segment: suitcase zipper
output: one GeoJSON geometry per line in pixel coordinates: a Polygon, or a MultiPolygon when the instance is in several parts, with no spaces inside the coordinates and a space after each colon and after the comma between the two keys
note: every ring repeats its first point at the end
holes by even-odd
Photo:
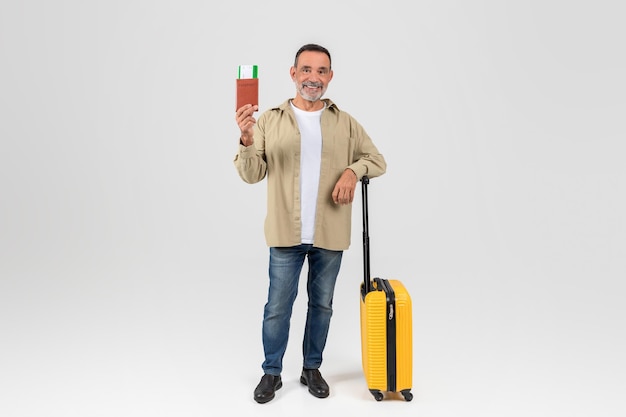
{"type": "Polygon", "coordinates": [[[390,283],[386,279],[376,278],[374,279],[377,284],[377,289],[384,291],[386,295],[387,315],[386,331],[387,361],[387,390],[394,393],[396,390],[396,369],[397,363],[396,352],[397,348],[396,343],[396,323],[394,307],[395,305],[395,293],[390,283]]]}

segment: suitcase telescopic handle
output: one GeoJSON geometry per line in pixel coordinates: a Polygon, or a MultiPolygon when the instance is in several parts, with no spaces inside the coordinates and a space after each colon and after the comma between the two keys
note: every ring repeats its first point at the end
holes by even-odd
{"type": "Polygon", "coordinates": [[[367,190],[369,182],[368,176],[363,176],[361,180],[362,196],[362,210],[363,232],[363,259],[364,281],[364,294],[371,292],[370,269],[370,257],[369,234],[368,204],[368,197],[367,190]]]}

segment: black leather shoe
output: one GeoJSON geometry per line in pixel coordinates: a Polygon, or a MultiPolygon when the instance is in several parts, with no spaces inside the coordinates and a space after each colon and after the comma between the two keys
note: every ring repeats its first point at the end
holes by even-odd
{"type": "Polygon", "coordinates": [[[308,391],[314,396],[318,398],[325,398],[329,396],[329,387],[318,369],[303,369],[302,374],[300,380],[301,383],[308,386],[308,391]]]}
{"type": "Polygon", "coordinates": [[[256,402],[261,403],[266,403],[273,399],[275,395],[275,391],[281,388],[282,386],[281,376],[276,376],[265,374],[264,375],[254,391],[254,398],[256,402]]]}

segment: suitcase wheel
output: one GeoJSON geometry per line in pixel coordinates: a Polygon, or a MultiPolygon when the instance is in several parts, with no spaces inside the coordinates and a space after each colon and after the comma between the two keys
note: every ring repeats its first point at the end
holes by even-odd
{"type": "Polygon", "coordinates": [[[413,394],[409,391],[411,390],[402,390],[401,393],[406,401],[411,401],[413,398],[413,394]]]}
{"type": "Polygon", "coordinates": [[[376,401],[382,401],[384,396],[382,392],[379,390],[370,390],[371,393],[374,397],[376,401]]]}

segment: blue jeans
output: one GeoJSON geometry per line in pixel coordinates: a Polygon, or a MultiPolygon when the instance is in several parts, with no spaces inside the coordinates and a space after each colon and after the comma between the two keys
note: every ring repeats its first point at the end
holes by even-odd
{"type": "Polygon", "coordinates": [[[281,374],[283,357],[287,347],[293,305],[297,296],[299,279],[305,259],[308,258],[308,269],[307,282],[308,304],[303,342],[303,368],[318,369],[322,362],[322,355],[326,342],[332,314],[333,295],[337,276],[339,272],[343,252],[323,249],[314,247],[310,244],[303,244],[293,247],[270,247],[268,299],[264,309],[262,336],[265,359],[262,365],[264,373],[277,376],[281,374]]]}

